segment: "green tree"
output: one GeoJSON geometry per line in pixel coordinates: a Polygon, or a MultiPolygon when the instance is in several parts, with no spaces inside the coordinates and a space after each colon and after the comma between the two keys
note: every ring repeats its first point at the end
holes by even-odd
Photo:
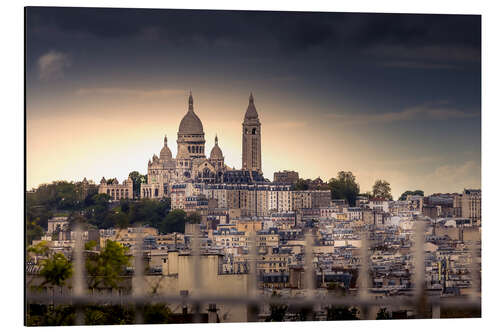
{"type": "Polygon", "coordinates": [[[155,200],[147,199],[142,199],[137,201],[129,202],[129,210],[128,215],[130,224],[137,224],[148,225],[155,228],[160,229],[163,222],[170,210],[170,199],[155,200]]]}
{"type": "Polygon", "coordinates": [[[49,249],[47,241],[42,241],[37,244],[29,247],[28,248],[28,254],[32,254],[40,256],[47,256],[49,253],[49,249]]]}
{"type": "Polygon", "coordinates": [[[186,223],[191,224],[200,224],[201,222],[201,215],[197,212],[192,212],[188,214],[186,218],[186,223]]]}
{"type": "Polygon", "coordinates": [[[67,279],[71,277],[72,273],[72,263],[61,253],[55,253],[51,255],[50,254],[49,258],[42,261],[40,273],[44,280],[42,286],[48,285],[60,287],[64,285],[67,279]]]}
{"type": "Polygon", "coordinates": [[[376,319],[379,320],[391,319],[391,317],[389,313],[386,308],[380,308],[380,309],[377,314],[376,319]]]}
{"type": "Polygon", "coordinates": [[[137,171],[133,171],[129,173],[129,177],[132,179],[133,185],[133,190],[134,198],[139,198],[140,196],[140,184],[143,183],[147,183],[147,175],[143,175],[141,174],[137,171]]]}
{"type": "Polygon", "coordinates": [[[170,211],[163,221],[160,227],[160,232],[164,234],[173,232],[177,232],[184,233],[186,220],[187,219],[186,212],[180,209],[175,209],[170,211]]]}
{"type": "Polygon", "coordinates": [[[345,296],[346,294],[346,290],[344,286],[341,283],[337,282],[329,282],[327,285],[327,289],[328,291],[337,295],[345,296]]]}
{"type": "Polygon", "coordinates": [[[359,196],[361,196],[365,197],[369,199],[373,198],[373,196],[371,192],[368,191],[364,193],[359,193],[359,196]]]}
{"type": "Polygon", "coordinates": [[[133,308],[129,306],[113,305],[89,305],[85,307],[85,323],[88,325],[104,325],[129,324],[133,324],[135,315],[133,308]]]}
{"type": "Polygon", "coordinates": [[[118,284],[121,280],[121,276],[125,269],[129,263],[130,259],[127,248],[115,241],[107,240],[104,248],[97,254],[92,253],[87,256],[86,263],[86,267],[89,277],[89,285],[90,289],[103,287],[106,288],[117,288],[118,284]]]}
{"type": "Polygon", "coordinates": [[[281,322],[283,321],[285,316],[288,309],[288,305],[278,302],[278,301],[280,297],[274,290],[271,296],[271,301],[269,304],[270,314],[266,319],[267,322],[281,322]]]}
{"type": "Polygon", "coordinates": [[[129,214],[130,210],[130,201],[128,200],[121,200],[120,203],[120,211],[121,211],[126,214],[129,214]]]}
{"type": "Polygon", "coordinates": [[[27,314],[27,326],[65,326],[74,325],[75,317],[75,306],[70,306],[64,305],[47,307],[46,305],[34,304],[29,304],[27,314]]]}
{"type": "Polygon", "coordinates": [[[381,198],[387,200],[392,200],[391,189],[390,185],[387,181],[378,179],[374,184],[372,189],[373,197],[377,198],[381,198]]]}
{"type": "Polygon", "coordinates": [[[48,221],[53,215],[52,211],[43,205],[39,205],[36,201],[32,200],[27,200],[26,205],[26,221],[32,222],[41,227],[46,229],[48,225],[48,221]]]}
{"type": "Polygon", "coordinates": [[[86,218],[88,223],[93,225],[99,228],[108,228],[113,225],[110,214],[109,209],[109,202],[110,196],[106,194],[95,194],[86,198],[85,208],[83,212],[84,217],[86,218]]]}
{"type": "Polygon", "coordinates": [[[78,194],[75,187],[75,184],[65,181],[55,181],[50,184],[42,184],[36,189],[34,193],[30,194],[32,202],[34,201],[37,205],[41,205],[50,209],[63,210],[73,210],[79,208],[79,201],[78,194]]]}
{"type": "Polygon", "coordinates": [[[304,190],[308,190],[309,188],[309,181],[311,180],[305,180],[301,178],[299,180],[292,185],[292,190],[297,191],[304,190]]]}
{"type": "Polygon", "coordinates": [[[144,323],[149,324],[165,324],[169,323],[172,313],[168,306],[164,304],[149,304],[144,307],[143,311],[144,319],[144,323]]]}
{"type": "Polygon", "coordinates": [[[415,195],[424,196],[424,191],[420,190],[410,191],[412,190],[408,190],[401,194],[401,195],[398,200],[401,201],[405,201],[407,198],[407,196],[415,195]]]}
{"type": "Polygon", "coordinates": [[[34,240],[40,240],[44,233],[44,229],[38,225],[38,224],[33,221],[29,222],[27,222],[26,227],[26,243],[28,247],[33,241],[34,240]]]}
{"type": "Polygon", "coordinates": [[[129,225],[129,219],[128,215],[120,210],[121,211],[115,211],[112,215],[112,219],[114,227],[120,229],[124,229],[128,227],[129,225]]]}
{"type": "Polygon", "coordinates": [[[77,212],[72,212],[68,217],[68,223],[71,230],[73,230],[77,227],[75,226],[85,227],[87,223],[87,219],[84,216],[77,212]]]}
{"type": "Polygon", "coordinates": [[[359,319],[358,314],[359,313],[358,309],[354,307],[340,306],[331,306],[327,307],[327,320],[357,320],[359,319]]]}
{"type": "Polygon", "coordinates": [[[356,197],[358,196],[360,189],[359,185],[356,181],[355,176],[349,171],[339,171],[337,177],[338,178],[332,178],[328,183],[331,193],[331,199],[344,199],[348,202],[350,206],[354,206],[356,201],[356,197]]]}
{"type": "Polygon", "coordinates": [[[55,291],[55,287],[61,287],[65,284],[66,280],[70,278],[73,272],[72,263],[61,253],[52,253],[50,252],[46,242],[42,242],[33,247],[28,248],[28,252],[40,256],[47,256],[47,258],[40,261],[40,269],[39,273],[43,280],[42,284],[36,287],[44,287],[48,285],[52,287],[52,297],[54,297],[55,291]]]}

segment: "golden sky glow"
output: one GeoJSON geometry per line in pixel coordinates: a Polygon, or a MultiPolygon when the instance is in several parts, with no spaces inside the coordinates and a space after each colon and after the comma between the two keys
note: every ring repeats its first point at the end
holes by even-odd
{"type": "MultiPolygon", "coordinates": [[[[76,181],[86,177],[97,182],[103,177],[117,177],[121,182],[131,170],[147,173],[147,163],[154,153],[158,155],[163,143],[163,134],[167,135],[170,149],[175,157],[177,150],[176,142],[178,125],[187,108],[187,91],[181,90],[168,91],[124,90],[105,88],[74,92],[73,96],[62,96],[45,107],[51,108],[50,114],[37,109],[33,103],[29,103],[27,129],[27,184],[29,188],[45,182],[62,179],[76,181]],[[74,103],[69,114],[64,109],[70,105],[72,99],[74,103]],[[45,116],[37,118],[37,112],[45,116]]],[[[363,190],[368,190],[377,178],[387,179],[392,185],[394,193],[399,193],[408,188],[422,188],[432,191],[448,188],[452,191],[465,187],[480,184],[471,184],[470,175],[480,171],[479,165],[473,161],[465,163],[462,167],[451,167],[445,164],[437,165],[433,173],[418,179],[413,176],[415,166],[428,162],[425,157],[405,159],[392,154],[382,146],[374,152],[371,140],[367,140],[356,127],[339,128],[329,117],[309,117],[309,113],[282,102],[278,104],[269,97],[260,96],[257,91],[255,95],[257,109],[262,123],[262,152],[264,175],[271,180],[274,171],[285,169],[297,170],[302,178],[311,178],[319,176],[326,180],[341,170],[353,170],[363,190]]],[[[207,156],[213,146],[215,134],[219,135],[219,144],[223,151],[227,166],[241,168],[241,124],[247,104],[247,95],[216,97],[212,91],[194,91],[195,110],[203,122],[206,140],[207,156]]]]}
{"type": "Polygon", "coordinates": [[[421,189],[427,193],[460,191],[481,186],[481,18],[477,15],[427,15],[385,14],[156,10],[32,7],[27,10],[26,51],[27,189],[56,180],[77,180],[117,177],[121,182],[133,170],[146,173],[148,160],[162,148],[164,134],[168,136],[170,149],[175,157],[178,125],[186,111],[189,89],[193,91],[196,112],[204,124],[207,156],[217,133],[227,166],[241,168],[241,128],[249,93],[253,92],[262,127],[262,165],[265,177],[272,180],[273,172],[284,169],[297,170],[302,178],[321,178],[326,181],[342,170],[354,172],[362,191],[370,190],[376,179],[388,180],[396,197],[403,191],[421,189]]]}

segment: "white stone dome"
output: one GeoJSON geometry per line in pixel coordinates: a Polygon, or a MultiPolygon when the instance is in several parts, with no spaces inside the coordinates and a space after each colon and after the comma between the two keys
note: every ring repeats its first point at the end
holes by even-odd
{"type": "Polygon", "coordinates": [[[181,134],[194,135],[192,134],[202,135],[204,134],[203,130],[203,126],[201,121],[194,111],[193,102],[193,98],[190,93],[189,100],[189,106],[188,111],[182,119],[180,123],[178,133],[181,134]]]}
{"type": "Polygon", "coordinates": [[[160,152],[160,159],[163,160],[171,160],[172,158],[172,153],[170,149],[168,148],[167,143],[167,138],[165,135],[164,141],[164,145],[160,152]]]}
{"type": "Polygon", "coordinates": [[[217,135],[215,139],[215,144],[211,151],[210,155],[210,159],[215,160],[222,160],[223,158],[223,156],[222,151],[218,145],[218,140],[217,135]]]}

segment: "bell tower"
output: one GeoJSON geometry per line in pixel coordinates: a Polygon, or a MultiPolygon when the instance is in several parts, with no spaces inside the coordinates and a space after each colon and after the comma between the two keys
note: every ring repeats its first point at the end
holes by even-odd
{"type": "Polygon", "coordinates": [[[242,126],[242,169],[245,170],[262,172],[261,159],[261,125],[254,103],[254,99],[252,94],[250,94],[249,102],[242,126]]]}

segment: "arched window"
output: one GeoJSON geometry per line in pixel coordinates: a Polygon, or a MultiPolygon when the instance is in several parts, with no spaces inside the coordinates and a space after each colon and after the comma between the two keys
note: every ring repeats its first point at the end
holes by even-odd
{"type": "Polygon", "coordinates": [[[255,135],[256,133],[256,128],[253,128],[252,130],[252,134],[255,135]]]}
{"type": "Polygon", "coordinates": [[[208,168],[205,168],[203,171],[203,178],[208,178],[209,176],[209,172],[210,172],[208,168]]]}

